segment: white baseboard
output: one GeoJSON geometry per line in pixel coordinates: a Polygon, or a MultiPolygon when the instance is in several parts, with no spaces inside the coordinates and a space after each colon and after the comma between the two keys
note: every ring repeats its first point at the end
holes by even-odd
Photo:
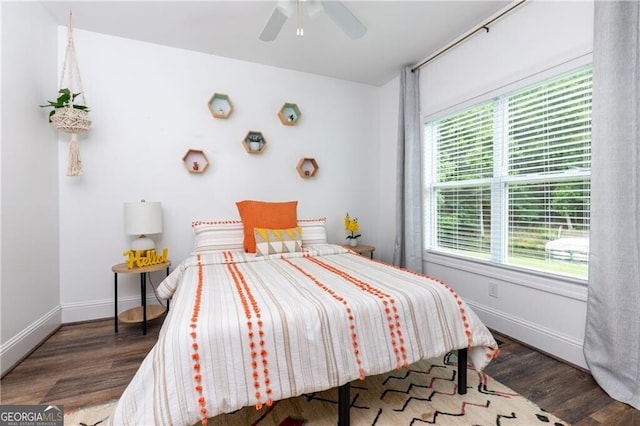
{"type": "MultiPolygon", "coordinates": [[[[0,346],[0,367],[3,375],[19,362],[62,324],[104,318],[112,318],[114,314],[113,298],[87,302],[66,304],[62,306],[57,306],[24,330],[0,346]]],[[[570,337],[523,319],[475,302],[467,300],[467,302],[484,323],[490,328],[582,368],[588,369],[583,353],[583,341],[570,337]]],[[[133,296],[119,299],[118,306],[118,312],[140,305],[140,298],[133,296]]],[[[154,296],[147,299],[147,304],[158,303],[154,296]]]]}
{"type": "MultiPolygon", "coordinates": [[[[113,318],[114,312],[113,298],[79,303],[73,303],[57,306],[16,335],[0,346],[0,363],[1,375],[5,374],[17,364],[63,324],[105,318],[113,318]]],[[[140,305],[140,298],[136,296],[119,298],[118,305],[118,311],[120,312],[140,305]]],[[[152,294],[147,300],[147,304],[159,303],[152,294]]]]}
{"type": "Polygon", "coordinates": [[[569,363],[583,368],[588,369],[583,352],[584,341],[579,340],[569,336],[561,334],[554,330],[548,329],[537,324],[526,320],[494,309],[490,307],[467,300],[467,302],[486,326],[494,330],[524,343],[569,363]]]}
{"type": "Polygon", "coordinates": [[[3,375],[11,369],[57,329],[62,324],[61,315],[61,306],[58,305],[44,315],[19,333],[0,346],[0,363],[1,375],[3,375]]]}
{"type": "MultiPolygon", "coordinates": [[[[62,324],[106,318],[113,318],[114,314],[114,305],[113,298],[76,303],[67,303],[62,306],[62,324]]],[[[129,297],[123,297],[118,299],[118,313],[140,305],[140,296],[131,296],[129,297]]],[[[147,304],[157,304],[158,301],[153,294],[147,298],[147,304]]]]}

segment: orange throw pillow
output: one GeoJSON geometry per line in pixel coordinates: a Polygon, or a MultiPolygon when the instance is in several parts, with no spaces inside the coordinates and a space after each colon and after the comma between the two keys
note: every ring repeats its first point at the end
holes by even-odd
{"type": "Polygon", "coordinates": [[[245,252],[252,253],[256,253],[256,243],[254,233],[254,228],[284,229],[297,227],[297,201],[283,202],[268,202],[248,200],[236,202],[236,204],[243,224],[244,238],[244,246],[245,252]]]}

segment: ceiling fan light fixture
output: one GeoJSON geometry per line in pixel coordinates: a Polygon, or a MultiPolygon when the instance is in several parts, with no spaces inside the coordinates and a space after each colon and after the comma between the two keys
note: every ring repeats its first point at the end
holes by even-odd
{"type": "MultiPolygon", "coordinates": [[[[296,33],[298,37],[304,35],[303,23],[304,7],[304,2],[310,6],[308,9],[309,13],[317,14],[318,10],[323,10],[336,25],[351,39],[357,39],[362,37],[366,34],[367,29],[349,10],[341,1],[335,0],[295,0],[297,27],[296,33]]],[[[287,19],[291,17],[293,13],[294,2],[289,0],[278,0],[275,8],[262,31],[259,38],[264,41],[271,41],[275,40],[287,19]]]]}

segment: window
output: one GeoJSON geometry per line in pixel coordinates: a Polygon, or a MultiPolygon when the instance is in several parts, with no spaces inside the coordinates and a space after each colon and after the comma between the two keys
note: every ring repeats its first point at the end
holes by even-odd
{"type": "Polygon", "coordinates": [[[591,147],[591,107],[592,89],[591,66],[567,74],[512,93],[506,94],[443,118],[425,124],[425,249],[473,257],[497,263],[586,279],[588,268],[591,147]]]}

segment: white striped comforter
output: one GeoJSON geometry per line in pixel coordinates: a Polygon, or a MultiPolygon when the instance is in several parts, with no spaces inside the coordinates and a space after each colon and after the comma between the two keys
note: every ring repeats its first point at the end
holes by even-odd
{"type": "Polygon", "coordinates": [[[260,407],[273,401],[338,386],[361,377],[386,372],[421,359],[434,357],[455,349],[470,347],[469,358],[477,369],[482,369],[498,352],[496,343],[488,330],[452,289],[438,281],[365,258],[335,245],[320,245],[301,253],[263,258],[241,252],[203,253],[184,260],[159,286],[160,296],[171,299],[171,307],[156,344],[123,394],[110,421],[117,425],[186,425],[246,406],[260,407]]]}

